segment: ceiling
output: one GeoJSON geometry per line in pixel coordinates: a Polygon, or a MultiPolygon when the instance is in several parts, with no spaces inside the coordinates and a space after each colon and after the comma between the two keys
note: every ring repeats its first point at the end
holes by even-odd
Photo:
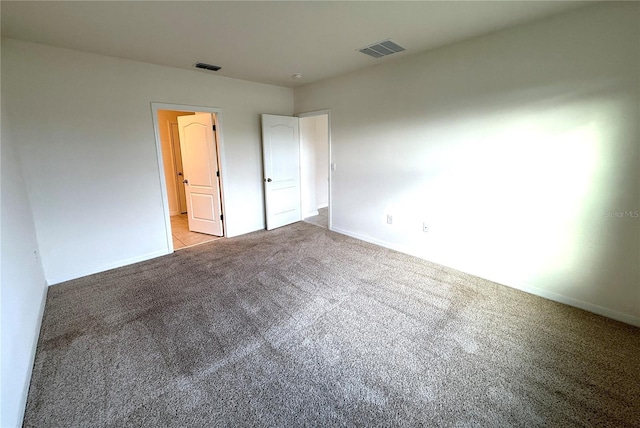
{"type": "Polygon", "coordinates": [[[422,1],[293,1],[287,2],[265,1],[252,2],[186,1],[50,1],[40,2],[3,0],[0,7],[2,36],[94,53],[192,70],[195,62],[206,62],[223,67],[216,74],[246,80],[291,87],[310,83],[492,32],[582,6],[588,2],[572,1],[498,1],[494,2],[422,1]],[[379,59],[375,59],[358,52],[358,48],[390,38],[408,50],[379,59]],[[303,73],[301,80],[292,78],[293,73],[303,73]]]}

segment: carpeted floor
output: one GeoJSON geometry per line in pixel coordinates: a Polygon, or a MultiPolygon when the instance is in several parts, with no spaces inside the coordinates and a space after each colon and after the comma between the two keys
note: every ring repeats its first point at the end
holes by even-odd
{"type": "Polygon", "coordinates": [[[291,427],[304,426],[638,426],[640,419],[640,329],[544,299],[300,222],[271,232],[264,231],[189,248],[161,258],[53,286],[49,289],[25,418],[27,427],[112,427],[135,426],[188,427],[235,426],[291,427]]]}

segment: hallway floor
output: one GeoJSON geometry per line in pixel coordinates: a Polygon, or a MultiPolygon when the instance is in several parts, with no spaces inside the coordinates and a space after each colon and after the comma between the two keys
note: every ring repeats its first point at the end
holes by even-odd
{"type": "Polygon", "coordinates": [[[328,207],[318,209],[319,214],[315,216],[305,218],[304,221],[324,228],[328,230],[328,207]]]}
{"type": "Polygon", "coordinates": [[[189,231],[187,214],[181,214],[179,215],[171,216],[171,225],[174,250],[176,250],[220,239],[221,237],[189,231]]]}

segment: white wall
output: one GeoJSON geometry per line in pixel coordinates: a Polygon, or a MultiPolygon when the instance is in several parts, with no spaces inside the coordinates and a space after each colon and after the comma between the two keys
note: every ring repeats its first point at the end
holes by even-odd
{"type": "Polygon", "coordinates": [[[316,161],[315,166],[316,203],[318,208],[322,208],[328,206],[328,187],[329,165],[329,146],[328,123],[328,114],[313,116],[315,123],[315,139],[314,144],[316,161]]]}
{"type": "Polygon", "coordinates": [[[260,113],[291,115],[293,110],[292,89],[230,79],[202,72],[170,68],[7,39],[2,40],[2,102],[14,126],[15,143],[21,157],[47,282],[54,283],[163,254],[168,251],[150,102],[159,102],[221,108],[226,230],[229,237],[264,228],[264,217],[261,162],[260,113]]]}
{"type": "Polygon", "coordinates": [[[299,122],[300,140],[300,164],[301,176],[300,180],[301,192],[301,206],[303,218],[313,216],[318,214],[317,207],[317,197],[316,193],[317,189],[316,182],[316,166],[315,164],[316,160],[314,143],[315,135],[315,122],[314,117],[302,117],[299,122]]]}
{"type": "Polygon", "coordinates": [[[330,108],[332,113],[332,155],[338,169],[332,175],[332,208],[334,229],[502,283],[635,324],[640,324],[640,219],[634,216],[640,208],[639,143],[640,56],[639,3],[606,3],[591,5],[566,14],[300,88],[295,91],[295,111],[300,112],[330,108]],[[394,225],[386,225],[386,214],[394,215],[394,225]],[[423,220],[429,223],[430,233],[421,232],[423,220]]]}
{"type": "Polygon", "coordinates": [[[328,201],[328,114],[304,117],[300,118],[301,165],[301,188],[302,214],[304,218],[318,214],[318,208],[327,207],[328,201]]]}
{"type": "Polygon", "coordinates": [[[5,105],[3,101],[2,106],[2,127],[0,189],[0,255],[1,357],[0,427],[21,427],[46,294],[46,285],[42,267],[38,259],[38,248],[33,220],[19,159],[15,152],[10,136],[10,126],[4,112],[5,105]]]}

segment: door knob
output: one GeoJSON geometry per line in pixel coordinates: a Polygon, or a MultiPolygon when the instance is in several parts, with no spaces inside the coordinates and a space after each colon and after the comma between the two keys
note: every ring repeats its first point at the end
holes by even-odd
{"type": "Polygon", "coordinates": [[[264,181],[268,182],[272,182],[272,179],[270,178],[268,178],[264,181]]]}
{"type": "Polygon", "coordinates": [[[188,180],[186,179],[184,179],[183,182],[185,184],[189,184],[188,180]]]}
{"type": "Polygon", "coordinates": [[[178,172],[177,174],[178,176],[182,176],[184,174],[182,172],[178,172]]]}

